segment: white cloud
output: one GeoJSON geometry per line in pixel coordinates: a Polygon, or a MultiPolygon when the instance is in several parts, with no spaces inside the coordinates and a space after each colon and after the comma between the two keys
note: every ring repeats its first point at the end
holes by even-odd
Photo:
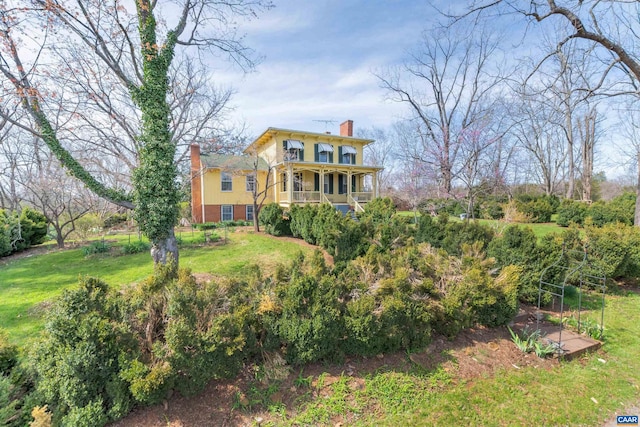
{"type": "Polygon", "coordinates": [[[236,108],[233,118],[245,122],[255,135],[270,126],[323,132],[327,130],[337,132],[338,123],[353,118],[356,127],[383,126],[391,124],[399,115],[403,106],[385,101],[385,95],[372,71],[382,69],[401,60],[407,50],[416,44],[424,27],[433,13],[420,1],[396,1],[332,0],[324,2],[302,2],[290,0],[276,1],[276,8],[241,28],[247,32],[247,43],[266,58],[256,71],[243,77],[233,70],[213,75],[217,81],[233,86],[237,92],[232,101],[236,108]],[[314,120],[335,120],[337,124],[329,125],[314,120]]]}

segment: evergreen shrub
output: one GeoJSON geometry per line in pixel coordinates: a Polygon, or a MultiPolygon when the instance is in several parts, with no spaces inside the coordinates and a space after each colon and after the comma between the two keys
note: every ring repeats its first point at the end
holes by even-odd
{"type": "Polygon", "coordinates": [[[283,209],[277,203],[270,203],[270,204],[263,206],[259,214],[259,222],[264,225],[265,232],[272,235],[276,236],[291,235],[290,222],[288,218],[285,218],[283,209]]]}
{"type": "Polygon", "coordinates": [[[557,218],[556,223],[561,226],[566,227],[572,224],[582,225],[587,215],[588,207],[584,202],[564,199],[557,210],[557,218]]]}

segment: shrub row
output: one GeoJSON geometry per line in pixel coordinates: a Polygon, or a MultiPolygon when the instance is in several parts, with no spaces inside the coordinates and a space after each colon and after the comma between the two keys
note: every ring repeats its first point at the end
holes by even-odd
{"type": "Polygon", "coordinates": [[[636,197],[634,193],[626,193],[615,198],[608,202],[598,201],[590,205],[580,201],[564,200],[558,208],[558,212],[557,224],[565,227],[571,224],[604,226],[606,224],[619,223],[633,226],[636,197]]]}
{"type": "Polygon", "coordinates": [[[12,214],[0,209],[0,256],[6,256],[11,254],[42,243],[46,240],[48,228],[47,220],[43,214],[30,208],[24,208],[18,217],[16,213],[12,214]]]}
{"type": "Polygon", "coordinates": [[[372,201],[365,206],[364,212],[359,213],[355,222],[352,215],[343,215],[329,204],[293,206],[289,212],[285,212],[281,207],[276,204],[267,205],[261,210],[259,218],[266,232],[277,236],[290,235],[302,239],[311,244],[320,246],[333,256],[336,263],[342,263],[362,255],[373,245],[379,250],[385,251],[401,240],[409,237],[410,233],[409,225],[412,219],[395,216],[395,208],[390,198],[380,198],[372,201]]]}
{"type": "MultiPolygon", "coordinates": [[[[521,269],[518,290],[519,297],[522,301],[536,303],[541,272],[560,257],[563,241],[567,248],[588,245],[592,267],[591,273],[612,279],[623,278],[640,278],[640,231],[633,227],[622,224],[601,227],[589,226],[581,237],[577,230],[570,229],[562,233],[548,235],[539,241],[531,229],[516,225],[509,226],[497,237],[491,228],[472,221],[450,221],[446,212],[435,218],[423,211],[416,228],[409,224],[410,218],[397,217],[389,199],[378,199],[367,205],[365,212],[359,215],[359,222],[341,215],[329,206],[307,206],[295,208],[287,215],[277,205],[267,206],[273,213],[269,218],[277,220],[277,226],[267,222],[266,230],[278,229],[281,233],[290,230],[293,235],[304,239],[310,243],[320,245],[333,255],[338,267],[344,266],[347,261],[371,252],[384,252],[411,239],[419,243],[425,242],[454,256],[461,256],[463,245],[479,244],[478,248],[496,259],[499,269],[513,264],[521,269]]],[[[524,199],[522,203],[542,203],[552,205],[552,198],[524,199]]],[[[609,203],[625,206],[631,204],[627,196],[609,203]]],[[[555,272],[551,280],[561,280],[559,272],[555,272]]]]}
{"type": "Polygon", "coordinates": [[[517,268],[508,268],[497,278],[491,275],[492,262],[477,256],[478,247],[465,246],[462,262],[428,245],[410,242],[384,252],[371,250],[339,270],[328,268],[319,250],[309,260],[300,254],[289,266],[280,265],[272,277],[262,277],[258,267],[248,268],[245,278],[198,284],[188,271],[182,270],[176,275],[168,268],[162,268],[139,285],[117,292],[98,279],[82,278],[79,289],[65,292],[52,308],[46,323],[44,338],[35,346],[30,356],[37,387],[31,399],[34,405],[49,405],[55,426],[101,426],[126,414],[134,405],[159,403],[175,391],[187,396],[201,390],[209,380],[237,375],[244,364],[254,361],[263,354],[279,353],[291,364],[340,359],[348,355],[371,355],[403,349],[417,349],[429,344],[433,330],[453,335],[462,329],[477,324],[492,326],[504,324],[514,315],[517,305],[517,268]]]}
{"type": "Polygon", "coordinates": [[[215,229],[227,227],[248,226],[254,224],[250,221],[240,220],[231,220],[229,221],[216,222],[196,223],[192,224],[193,227],[197,229],[202,231],[215,229]]]}

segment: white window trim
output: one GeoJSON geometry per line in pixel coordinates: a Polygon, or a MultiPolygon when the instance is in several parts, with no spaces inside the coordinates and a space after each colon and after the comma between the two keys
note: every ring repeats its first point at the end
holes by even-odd
{"type": "Polygon", "coordinates": [[[248,192],[252,192],[255,190],[256,186],[256,176],[254,175],[246,175],[245,186],[246,191],[248,192]],[[252,188],[250,188],[250,179],[252,179],[252,188]]]}
{"type": "Polygon", "coordinates": [[[255,214],[253,205],[246,205],[245,212],[245,217],[247,221],[253,221],[253,217],[255,214]],[[251,214],[252,218],[250,220],[249,217],[249,210],[251,210],[251,214]]]}
{"type": "Polygon", "coordinates": [[[234,216],[234,210],[233,205],[221,205],[221,217],[220,215],[221,221],[232,221],[234,216]],[[231,219],[225,219],[225,207],[230,207],[231,209],[231,219]]]}
{"type": "Polygon", "coordinates": [[[220,187],[222,192],[232,192],[233,190],[233,176],[229,173],[225,172],[221,172],[221,187],[220,187]],[[223,184],[227,182],[231,185],[229,189],[223,189],[223,184]],[[227,181],[224,177],[228,177],[227,181]]]}

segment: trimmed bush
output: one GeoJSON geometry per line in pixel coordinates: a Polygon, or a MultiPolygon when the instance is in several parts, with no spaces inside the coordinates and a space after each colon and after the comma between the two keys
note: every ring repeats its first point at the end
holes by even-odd
{"type": "Polygon", "coordinates": [[[285,218],[283,209],[277,203],[270,203],[270,204],[263,206],[259,214],[259,222],[264,225],[265,232],[274,236],[291,235],[290,222],[287,218],[285,218]]]}
{"type": "Polygon", "coordinates": [[[110,251],[110,245],[103,240],[99,240],[91,243],[83,248],[83,252],[85,256],[88,256],[96,254],[107,253],[110,251]]]}
{"type": "Polygon", "coordinates": [[[634,217],[636,196],[632,193],[626,193],[615,198],[608,202],[599,201],[592,204],[587,211],[587,216],[591,218],[591,224],[598,226],[603,226],[607,224],[618,222],[627,225],[633,225],[634,217]]]}
{"type": "Polygon", "coordinates": [[[80,280],[80,288],[73,291],[65,291],[49,313],[45,328],[45,337],[35,347],[31,355],[38,377],[37,388],[54,413],[54,423],[62,425],[84,425],[101,426],[128,413],[133,402],[126,383],[119,375],[122,363],[129,358],[131,341],[124,325],[112,322],[110,291],[105,283],[93,278],[85,278],[80,280]]]}
{"type": "Polygon", "coordinates": [[[13,249],[11,246],[11,226],[9,217],[4,210],[0,210],[0,257],[8,255],[12,253],[13,249]]]}
{"type": "Polygon", "coordinates": [[[147,242],[139,240],[135,241],[125,244],[122,248],[122,253],[126,255],[127,254],[133,254],[146,252],[150,250],[151,245],[147,242]]]}
{"type": "Polygon", "coordinates": [[[303,239],[306,243],[315,244],[316,242],[315,236],[313,232],[313,227],[314,219],[317,214],[318,208],[314,205],[309,204],[304,206],[294,205],[291,207],[290,214],[290,220],[291,218],[290,227],[291,233],[294,237],[303,239]]]}
{"type": "Polygon", "coordinates": [[[417,242],[427,242],[435,247],[444,249],[450,254],[459,256],[462,252],[462,245],[476,242],[480,242],[485,249],[493,239],[494,233],[491,228],[474,221],[449,221],[447,215],[440,215],[436,221],[429,215],[422,215],[419,222],[415,237],[417,242]]]}
{"type": "Polygon", "coordinates": [[[0,376],[4,375],[8,375],[13,367],[17,364],[18,360],[18,351],[17,347],[9,342],[8,335],[5,330],[0,328],[0,376]]]}
{"type": "Polygon", "coordinates": [[[526,201],[521,199],[517,200],[516,203],[519,213],[520,212],[531,218],[531,222],[540,223],[550,222],[552,214],[556,211],[556,207],[554,202],[558,200],[557,198],[547,197],[542,197],[526,201]]]}
{"type": "Polygon", "coordinates": [[[636,227],[625,225],[619,224],[607,224],[600,228],[596,227],[585,227],[586,239],[589,245],[590,260],[594,268],[593,275],[599,276],[603,274],[608,278],[613,279],[625,278],[636,279],[640,278],[640,230],[636,227]]]}
{"type": "Polygon", "coordinates": [[[566,227],[572,224],[582,225],[587,215],[588,205],[583,202],[566,199],[565,198],[560,205],[557,211],[558,216],[557,217],[556,223],[561,226],[566,227]]]}
{"type": "MultiPolygon", "coordinates": [[[[520,300],[529,303],[537,303],[540,280],[541,275],[545,268],[555,262],[561,254],[563,239],[571,247],[572,242],[579,238],[578,232],[570,229],[561,236],[557,235],[549,235],[544,237],[542,243],[538,244],[537,239],[531,228],[514,225],[511,225],[504,230],[502,234],[489,244],[487,252],[488,256],[495,258],[498,267],[503,268],[512,265],[520,267],[518,293],[520,300]]],[[[559,272],[549,272],[550,276],[548,280],[558,277],[559,272]]],[[[549,296],[545,294],[545,303],[549,301],[549,296]]]]}
{"type": "Polygon", "coordinates": [[[45,216],[41,213],[25,206],[19,218],[14,214],[10,214],[3,210],[0,210],[0,256],[5,256],[10,254],[15,251],[20,251],[42,243],[47,240],[48,227],[48,223],[45,216]]]}

